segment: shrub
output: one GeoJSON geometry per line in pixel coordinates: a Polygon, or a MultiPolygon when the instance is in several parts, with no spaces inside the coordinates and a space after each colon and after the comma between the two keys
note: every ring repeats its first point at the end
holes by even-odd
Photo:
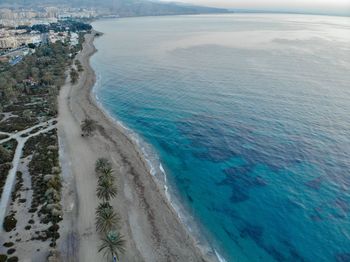
{"type": "Polygon", "coordinates": [[[7,258],[7,255],[3,254],[0,254],[0,262],[6,262],[7,258]]]}
{"type": "Polygon", "coordinates": [[[97,126],[97,122],[89,118],[87,118],[83,120],[81,124],[82,136],[89,136],[96,130],[97,126]]]}
{"type": "Polygon", "coordinates": [[[48,230],[52,232],[57,232],[59,229],[59,225],[57,224],[52,224],[54,225],[50,226],[48,230]]]}
{"type": "Polygon", "coordinates": [[[6,232],[10,232],[11,231],[15,228],[16,228],[17,221],[14,216],[14,214],[12,214],[10,215],[5,217],[3,227],[6,232]]]}
{"type": "Polygon", "coordinates": [[[9,255],[13,254],[16,250],[17,249],[12,248],[10,249],[8,249],[7,254],[9,255]]]}
{"type": "Polygon", "coordinates": [[[110,169],[112,168],[111,164],[108,159],[104,158],[100,158],[96,161],[95,166],[95,170],[97,173],[101,173],[106,169],[110,169]]]}
{"type": "Polygon", "coordinates": [[[3,246],[9,248],[7,247],[11,247],[15,244],[12,242],[5,242],[3,245],[3,246]]]}
{"type": "Polygon", "coordinates": [[[18,257],[14,256],[16,257],[12,257],[8,258],[7,262],[18,262],[18,260],[19,262],[18,257]]]}
{"type": "Polygon", "coordinates": [[[10,161],[11,161],[11,152],[5,148],[1,145],[0,146],[0,162],[3,163],[10,161]]]}

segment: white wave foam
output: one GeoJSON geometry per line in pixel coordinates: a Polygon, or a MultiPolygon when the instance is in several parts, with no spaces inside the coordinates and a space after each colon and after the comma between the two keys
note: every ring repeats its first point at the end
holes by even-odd
{"type": "Polygon", "coordinates": [[[219,261],[220,262],[228,262],[217,252],[218,251],[214,249],[214,252],[216,256],[219,261]]]}
{"type": "Polygon", "coordinates": [[[165,174],[165,171],[161,163],[160,163],[159,167],[161,171],[165,174]]]}

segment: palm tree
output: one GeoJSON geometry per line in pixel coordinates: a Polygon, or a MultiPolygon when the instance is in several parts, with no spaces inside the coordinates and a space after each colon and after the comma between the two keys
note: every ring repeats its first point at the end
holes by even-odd
{"type": "Polygon", "coordinates": [[[110,202],[103,202],[105,203],[100,203],[96,209],[96,218],[97,216],[101,216],[101,215],[104,211],[106,209],[112,209],[112,206],[108,203],[110,202]]]}
{"type": "Polygon", "coordinates": [[[110,177],[104,176],[100,176],[99,178],[97,190],[97,194],[98,198],[104,201],[104,202],[108,202],[111,198],[114,198],[117,194],[118,193],[117,188],[114,184],[114,180],[110,177]]]}
{"type": "MultiPolygon", "coordinates": [[[[115,187],[114,183],[115,181],[115,177],[110,174],[106,174],[108,175],[100,175],[98,178],[98,185],[108,187],[106,186],[111,186],[115,187]]],[[[109,201],[108,199],[107,201],[109,201]]]]}
{"type": "Polygon", "coordinates": [[[98,184],[103,184],[104,180],[108,180],[112,183],[114,183],[115,179],[115,177],[113,175],[113,170],[110,168],[106,168],[102,170],[98,177],[98,184]]]}
{"type": "Polygon", "coordinates": [[[101,205],[97,208],[96,213],[96,220],[95,224],[96,226],[96,230],[101,233],[105,233],[115,229],[117,228],[120,221],[120,218],[117,213],[115,213],[112,207],[107,203],[107,205],[100,207],[101,205]]]}
{"type": "Polygon", "coordinates": [[[120,254],[125,252],[125,240],[124,240],[122,235],[115,231],[109,231],[102,239],[101,237],[102,243],[99,248],[98,252],[100,252],[104,250],[104,256],[111,257],[113,258],[115,255],[119,261],[119,256],[120,254]]]}
{"type": "Polygon", "coordinates": [[[99,158],[96,162],[95,166],[95,170],[97,173],[101,173],[105,170],[107,169],[111,169],[111,164],[108,159],[104,158],[99,158]]]}
{"type": "Polygon", "coordinates": [[[93,120],[89,118],[87,118],[83,120],[81,124],[82,136],[88,136],[92,134],[92,132],[96,130],[96,121],[93,120]]]}
{"type": "Polygon", "coordinates": [[[71,83],[74,84],[76,84],[79,78],[79,73],[73,68],[71,68],[70,75],[71,79],[71,83]]]}
{"type": "Polygon", "coordinates": [[[103,168],[101,171],[101,176],[108,177],[113,177],[112,175],[114,171],[113,170],[112,168],[107,166],[108,167],[103,168]]]}

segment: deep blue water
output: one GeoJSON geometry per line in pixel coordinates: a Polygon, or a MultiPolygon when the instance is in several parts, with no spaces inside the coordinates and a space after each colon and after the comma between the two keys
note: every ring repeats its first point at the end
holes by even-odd
{"type": "Polygon", "coordinates": [[[350,261],[350,18],[294,15],[205,15],[197,16],[134,18],[98,21],[92,25],[106,34],[96,40],[98,52],[91,61],[98,77],[96,93],[101,103],[111,114],[136,133],[155,150],[166,172],[169,184],[186,209],[199,223],[213,247],[229,261],[342,261],[350,261]]]}

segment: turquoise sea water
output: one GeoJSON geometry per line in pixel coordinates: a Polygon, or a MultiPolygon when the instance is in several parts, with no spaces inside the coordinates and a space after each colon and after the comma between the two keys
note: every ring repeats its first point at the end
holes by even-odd
{"type": "Polygon", "coordinates": [[[96,40],[97,54],[91,59],[98,78],[95,91],[99,101],[110,114],[136,133],[158,157],[166,173],[167,181],[173,193],[199,225],[213,247],[228,261],[309,261],[313,262],[332,261],[350,261],[350,18],[292,15],[205,15],[195,16],[133,18],[97,21],[92,26],[105,34],[96,40]]]}

